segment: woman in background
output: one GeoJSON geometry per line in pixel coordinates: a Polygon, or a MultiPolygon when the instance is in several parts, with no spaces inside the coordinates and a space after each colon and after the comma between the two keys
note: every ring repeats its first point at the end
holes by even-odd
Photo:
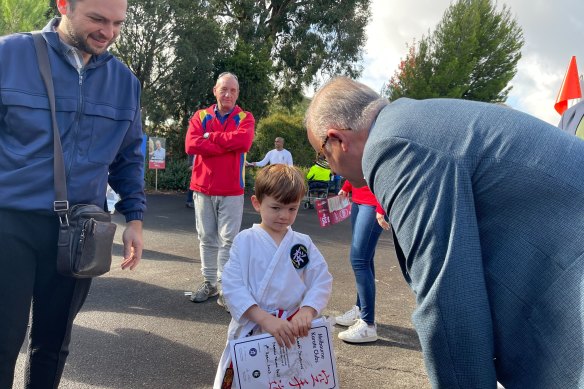
{"type": "Polygon", "coordinates": [[[342,315],[335,317],[336,324],[349,327],[348,329],[339,333],[338,337],[342,340],[349,343],[358,343],[373,342],[377,340],[377,334],[375,320],[375,302],[376,292],[374,262],[375,249],[381,232],[389,229],[389,225],[385,218],[385,214],[371,190],[366,186],[355,188],[346,180],[339,192],[339,196],[347,196],[352,193],[351,221],[352,225],[352,239],[350,253],[350,261],[355,275],[357,294],[356,305],[342,315]]]}

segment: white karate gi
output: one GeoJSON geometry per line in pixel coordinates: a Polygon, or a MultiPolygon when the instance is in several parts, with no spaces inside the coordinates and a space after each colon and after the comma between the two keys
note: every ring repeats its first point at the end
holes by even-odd
{"type": "MultiPolygon", "coordinates": [[[[327,304],[332,290],[332,276],[322,255],[307,235],[295,232],[289,226],[288,231],[279,246],[259,224],[254,224],[252,228],[241,231],[234,240],[230,252],[230,258],[226,265],[222,274],[222,282],[223,294],[232,316],[228,331],[228,341],[245,336],[252,331],[254,335],[260,333],[259,326],[242,315],[252,306],[256,304],[267,312],[285,311],[282,317],[286,318],[302,306],[310,306],[320,314],[327,304]],[[308,255],[308,263],[297,269],[292,262],[298,266],[303,261],[298,261],[298,245],[304,246],[308,255]]],[[[214,388],[220,388],[225,370],[231,362],[229,349],[227,345],[221,358],[215,379],[214,388]]]]}

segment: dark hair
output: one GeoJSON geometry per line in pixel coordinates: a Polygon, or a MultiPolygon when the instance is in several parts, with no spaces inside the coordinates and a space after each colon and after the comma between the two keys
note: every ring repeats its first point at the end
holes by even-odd
{"type": "Polygon", "coordinates": [[[255,183],[255,195],[260,203],[265,196],[271,196],[277,201],[284,204],[289,204],[295,202],[300,201],[306,192],[306,188],[303,175],[298,168],[284,164],[273,164],[263,168],[257,173],[255,183]]]}

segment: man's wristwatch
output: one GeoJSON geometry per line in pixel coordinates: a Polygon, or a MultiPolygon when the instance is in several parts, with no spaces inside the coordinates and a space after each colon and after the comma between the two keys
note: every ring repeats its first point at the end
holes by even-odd
{"type": "Polygon", "coordinates": [[[209,132],[205,132],[203,135],[204,140],[205,139],[208,139],[209,137],[209,132]]]}

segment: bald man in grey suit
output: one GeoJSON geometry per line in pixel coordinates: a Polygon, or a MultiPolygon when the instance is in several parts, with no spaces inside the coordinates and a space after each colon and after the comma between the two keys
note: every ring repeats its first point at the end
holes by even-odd
{"type": "Polygon", "coordinates": [[[387,213],[394,232],[394,242],[403,274],[416,296],[417,307],[413,314],[413,322],[419,335],[429,377],[434,388],[496,388],[497,380],[507,388],[583,388],[584,381],[584,141],[564,133],[555,127],[530,116],[500,105],[448,99],[415,100],[400,99],[390,104],[363,84],[341,77],[332,80],[315,95],[306,114],[306,125],[310,143],[319,154],[326,157],[332,169],[357,185],[368,184],[387,213]]]}

